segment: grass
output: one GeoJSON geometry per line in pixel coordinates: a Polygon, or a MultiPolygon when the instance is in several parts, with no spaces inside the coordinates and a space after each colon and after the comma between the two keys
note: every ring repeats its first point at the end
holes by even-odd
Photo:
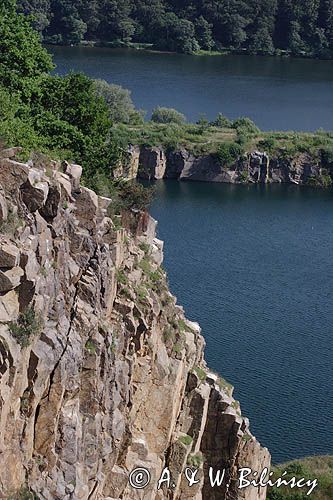
{"type": "Polygon", "coordinates": [[[193,371],[198,377],[200,381],[204,381],[206,379],[207,375],[207,373],[201,367],[197,366],[196,365],[193,369],[193,371]]]}
{"type": "Polygon", "coordinates": [[[223,378],[221,377],[219,377],[217,383],[222,389],[227,390],[232,390],[233,388],[232,384],[231,384],[223,378]]]}
{"type": "Polygon", "coordinates": [[[287,471],[287,479],[296,476],[298,479],[303,477],[307,480],[311,480],[318,479],[318,486],[312,493],[310,497],[306,495],[308,488],[300,489],[297,493],[289,488],[282,487],[278,489],[273,487],[268,490],[268,500],[302,500],[306,498],[310,498],[314,500],[332,500],[333,496],[333,456],[316,456],[299,460],[298,460],[274,467],[274,474],[273,479],[281,476],[284,471],[287,471]]]}
{"type": "Polygon", "coordinates": [[[210,127],[204,128],[199,125],[193,124],[178,125],[176,124],[160,124],[152,122],[146,122],[145,124],[136,126],[118,125],[113,127],[112,134],[120,140],[125,145],[130,143],[134,144],[150,146],[163,146],[167,148],[175,148],[183,146],[195,154],[207,154],[211,152],[217,151],[219,144],[225,141],[232,141],[236,139],[237,135],[236,131],[232,129],[215,127],[210,127]]]}
{"type": "MultiPolygon", "coordinates": [[[[112,129],[112,135],[116,138],[125,146],[129,143],[151,147],[160,145],[166,149],[175,149],[183,147],[196,156],[210,154],[215,154],[224,163],[228,164],[245,151],[251,151],[255,150],[266,151],[271,156],[283,159],[290,159],[301,153],[309,153],[315,160],[322,161],[322,166],[333,170],[333,133],[320,130],[314,133],[300,132],[282,132],[276,131],[262,132],[249,119],[241,118],[233,122],[226,120],[226,126],[220,127],[207,122],[203,127],[203,123],[193,124],[189,123],[184,125],[172,124],[161,124],[150,122],[138,125],[131,125],[117,124],[112,129]]],[[[323,178],[323,183],[327,183],[327,179],[323,178]]]]}

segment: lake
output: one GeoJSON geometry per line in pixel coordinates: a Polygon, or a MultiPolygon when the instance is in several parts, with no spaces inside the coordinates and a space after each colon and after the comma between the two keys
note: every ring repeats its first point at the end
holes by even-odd
{"type": "Polygon", "coordinates": [[[235,386],[235,396],[240,399],[243,413],[250,418],[252,430],[261,442],[270,449],[275,463],[309,455],[333,453],[333,442],[329,430],[333,428],[333,345],[332,341],[333,325],[333,192],[293,186],[238,186],[204,183],[180,183],[173,181],[158,181],[157,196],[150,212],[159,220],[159,235],[165,242],[165,266],[168,272],[171,289],[184,307],[189,318],[200,323],[207,343],[206,358],[211,368],[219,372],[235,386]]]}
{"type": "Polygon", "coordinates": [[[196,121],[202,113],[212,120],[220,112],[231,118],[242,116],[250,116],[263,130],[295,130],[314,131],[320,128],[333,130],[333,61],[231,55],[225,56],[190,56],[154,53],[136,50],[96,48],[64,47],[48,47],[53,52],[58,74],[65,74],[71,70],[82,71],[94,78],[101,78],[121,85],[131,90],[136,107],[146,110],[149,118],[152,109],[159,105],[175,108],[184,113],[190,121],[196,121]]]}
{"type": "MultiPolygon", "coordinates": [[[[294,186],[233,186],[204,183],[179,183],[175,181],[157,182],[157,195],[151,212],[159,221],[159,235],[165,242],[165,266],[169,275],[171,289],[185,308],[188,317],[201,323],[207,343],[206,358],[210,366],[234,384],[244,412],[250,418],[253,432],[272,453],[274,463],[309,455],[333,453],[333,446],[330,431],[333,426],[333,370],[332,366],[333,292],[333,196],[332,191],[316,190],[294,186]]],[[[203,112],[211,119],[220,111],[232,118],[242,115],[250,116],[262,129],[280,129],[315,130],[321,127],[333,130],[333,62],[301,59],[286,59],[240,56],[202,57],[150,53],[137,51],[82,48],[53,48],[58,73],[64,74],[71,70],[80,70],[91,76],[120,84],[131,89],[136,106],[150,111],[157,105],[176,107],[194,121],[203,112]]]]}

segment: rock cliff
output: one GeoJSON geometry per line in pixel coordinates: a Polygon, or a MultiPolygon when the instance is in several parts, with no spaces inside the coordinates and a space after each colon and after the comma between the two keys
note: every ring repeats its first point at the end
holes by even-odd
{"type": "Polygon", "coordinates": [[[286,158],[282,155],[270,158],[266,152],[253,151],[245,154],[231,165],[225,165],[218,159],[217,155],[211,154],[200,156],[196,156],[184,148],[177,150],[166,150],[162,147],[136,147],[129,148],[128,155],[128,160],[125,164],[116,174],[127,178],[156,179],[174,179],[192,181],[205,181],[238,184],[259,184],[282,183],[301,185],[308,185],[325,186],[332,183],[333,173],[322,166],[319,160],[306,153],[299,153],[292,158],[286,158]]]}
{"type": "MultiPolygon", "coordinates": [[[[269,466],[270,456],[250,432],[248,420],[241,415],[239,404],[232,398],[232,387],[219,376],[210,372],[204,360],[204,341],[198,325],[187,320],[169,290],[165,273],[161,267],[163,244],[155,236],[156,222],[145,212],[130,212],[121,218],[108,216],[111,201],[80,185],[81,166],[65,163],[31,161],[26,164],[15,161],[15,149],[0,152],[0,412],[0,498],[80,499],[230,499],[265,500],[265,489],[247,488],[240,491],[237,487],[237,471],[239,467],[250,467],[257,471],[269,466]],[[129,473],[139,466],[150,470],[151,482],[144,490],[134,489],[129,483],[129,473]],[[222,486],[212,488],[208,480],[209,466],[227,471],[222,486]],[[199,469],[200,482],[190,488],[183,473],[188,464],[199,469]],[[155,487],[164,467],[169,467],[172,478],[171,489],[155,487]]],[[[166,159],[157,152],[155,156],[161,172],[166,159]]]]}

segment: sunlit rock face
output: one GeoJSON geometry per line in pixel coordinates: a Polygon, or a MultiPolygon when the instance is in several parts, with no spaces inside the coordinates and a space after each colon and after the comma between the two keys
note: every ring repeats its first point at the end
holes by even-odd
{"type": "Polygon", "coordinates": [[[174,499],[265,499],[266,491],[253,488],[237,490],[237,469],[244,465],[258,471],[270,464],[270,456],[250,433],[248,420],[242,417],[239,405],[232,397],[232,387],[221,378],[209,372],[204,360],[204,341],[198,325],[187,320],[169,291],[165,273],[160,266],[163,259],[163,243],[155,237],[156,223],[146,212],[124,214],[121,228],[117,217],[108,217],[111,201],[80,185],[81,167],[65,163],[31,161],[25,164],[15,160],[16,150],[6,150],[0,154],[0,371],[0,496],[5,499],[29,488],[40,499],[174,499]],[[145,467],[151,472],[151,482],[144,490],[134,489],[129,483],[129,472],[138,467],[145,467]],[[208,482],[209,466],[226,470],[222,486],[212,489],[208,482]],[[157,482],[165,466],[169,469],[174,487],[157,489],[157,482]],[[190,465],[198,469],[198,483],[190,488],[183,471],[190,465]]]}
{"type": "Polygon", "coordinates": [[[182,181],[201,181],[237,184],[262,184],[283,183],[300,185],[325,186],[332,181],[333,173],[321,164],[320,160],[307,153],[298,153],[289,159],[282,156],[271,157],[267,152],[253,151],[246,153],[231,165],[225,165],[215,154],[195,155],[185,148],[175,149],[166,149],[162,147],[150,147],[142,146],[141,148],[135,147],[130,147],[128,160],[116,171],[116,175],[123,176],[129,179],[137,178],[150,180],[165,179],[176,179],[182,181]]]}

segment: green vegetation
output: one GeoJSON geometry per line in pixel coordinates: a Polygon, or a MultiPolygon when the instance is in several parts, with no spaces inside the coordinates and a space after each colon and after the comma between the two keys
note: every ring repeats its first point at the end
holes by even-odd
{"type": "Polygon", "coordinates": [[[9,500],[39,500],[39,498],[35,493],[31,492],[29,488],[27,486],[23,486],[18,492],[13,495],[10,495],[8,499],[9,500]]]}
{"type": "Polygon", "coordinates": [[[95,354],[96,352],[96,347],[94,343],[91,339],[90,339],[86,342],[85,347],[89,354],[95,354]]]}
{"type": "Polygon", "coordinates": [[[230,165],[240,157],[244,151],[240,145],[234,142],[227,142],[223,143],[219,146],[217,151],[216,156],[221,164],[226,165],[230,165]]]}
{"type": "Polygon", "coordinates": [[[116,278],[119,283],[123,285],[126,285],[128,283],[128,279],[124,271],[119,269],[117,269],[116,272],[116,278]]]}
{"type": "Polygon", "coordinates": [[[198,377],[200,381],[204,381],[206,379],[207,375],[207,373],[201,367],[197,366],[196,365],[193,369],[193,371],[198,377]]]}
{"type": "Polygon", "coordinates": [[[183,435],[178,438],[179,442],[180,442],[186,446],[190,446],[192,444],[193,440],[193,438],[191,436],[187,435],[183,435]]]}
{"type": "Polygon", "coordinates": [[[190,454],[187,460],[187,464],[191,467],[197,469],[202,465],[204,461],[204,457],[202,453],[200,452],[196,454],[190,454]]]}
{"type": "Polygon", "coordinates": [[[33,337],[38,336],[41,332],[42,326],[42,322],[40,317],[36,314],[33,308],[29,307],[23,312],[18,317],[17,321],[9,323],[9,330],[12,335],[22,347],[27,347],[30,343],[33,337]]]}
{"type": "Polygon", "coordinates": [[[177,354],[181,353],[181,352],[183,348],[183,346],[181,344],[177,343],[175,343],[172,348],[173,352],[177,354]]]}
{"type": "Polygon", "coordinates": [[[141,113],[135,110],[130,91],[121,87],[121,86],[114,84],[110,84],[104,80],[94,80],[94,86],[97,96],[102,97],[106,102],[109,109],[109,117],[112,123],[143,123],[143,117],[141,113]]]}
{"type": "Polygon", "coordinates": [[[38,35],[32,28],[28,19],[22,15],[15,14],[15,0],[9,0],[1,5],[0,16],[0,141],[7,147],[20,145],[23,149],[22,158],[26,159],[37,152],[40,157],[72,160],[83,165],[83,178],[86,185],[105,195],[114,195],[113,212],[118,213],[133,208],[144,209],[151,200],[151,192],[136,183],[116,182],[112,181],[112,171],[123,159],[124,147],[110,131],[113,122],[125,122],[142,123],[142,116],[134,108],[129,92],[117,86],[113,86],[101,81],[95,82],[82,74],[72,73],[64,77],[54,76],[49,73],[54,69],[50,56],[42,46],[38,35]]]}
{"type": "Polygon", "coordinates": [[[159,50],[174,51],[190,54],[224,53],[225,49],[255,54],[311,56],[331,58],[333,53],[333,3],[329,0],[218,0],[147,0],[55,0],[19,0],[18,5],[21,12],[34,15],[34,27],[42,33],[47,42],[59,44],[75,44],[103,40],[104,45],[118,47],[126,46],[140,48],[147,47],[159,50]]]}
{"type": "Polygon", "coordinates": [[[6,220],[0,223],[0,233],[10,235],[14,236],[17,229],[23,225],[23,221],[20,218],[17,213],[12,211],[13,210],[9,210],[8,215],[6,220]]]}
{"type": "Polygon", "coordinates": [[[184,124],[186,120],[186,118],[184,114],[178,112],[177,110],[171,108],[159,107],[158,107],[153,110],[151,120],[154,122],[163,124],[167,124],[174,123],[180,125],[184,124]]]}
{"type": "Polygon", "coordinates": [[[217,383],[223,390],[227,390],[228,392],[232,390],[233,388],[232,384],[231,384],[223,378],[219,376],[217,383]]]}
{"type": "MultiPolygon", "coordinates": [[[[318,479],[318,485],[311,495],[310,499],[319,500],[331,500],[333,497],[333,456],[318,456],[295,461],[274,467],[274,474],[273,479],[280,477],[284,471],[287,471],[286,479],[293,477],[309,479],[311,480],[318,479]]],[[[304,500],[310,497],[306,494],[308,490],[306,487],[303,489],[295,491],[284,487],[279,488],[273,487],[268,490],[268,500],[304,500]]]]}

